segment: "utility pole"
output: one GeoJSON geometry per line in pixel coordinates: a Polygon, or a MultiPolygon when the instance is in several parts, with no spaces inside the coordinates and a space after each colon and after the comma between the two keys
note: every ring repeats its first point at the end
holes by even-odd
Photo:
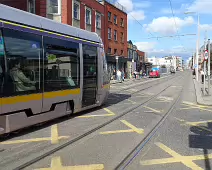
{"type": "Polygon", "coordinates": [[[208,39],[208,95],[210,95],[210,39],[208,39]]]}
{"type": "Polygon", "coordinates": [[[204,57],[204,71],[203,69],[204,77],[203,75],[204,79],[204,84],[203,93],[205,96],[206,84],[206,58],[207,44],[207,33],[205,30],[205,34],[204,47],[203,55],[204,57]]]}

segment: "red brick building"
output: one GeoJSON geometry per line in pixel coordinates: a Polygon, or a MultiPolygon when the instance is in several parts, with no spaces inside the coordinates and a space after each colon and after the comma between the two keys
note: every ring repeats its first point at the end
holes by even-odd
{"type": "Polygon", "coordinates": [[[100,35],[104,43],[105,39],[104,28],[105,24],[104,19],[104,5],[99,2],[96,0],[0,0],[0,3],[19,9],[33,13],[59,22],[77,27],[83,29],[90,31],[95,32],[100,35]]]}
{"type": "Polygon", "coordinates": [[[116,69],[124,69],[125,73],[127,72],[127,62],[128,58],[127,47],[127,14],[125,8],[113,0],[106,0],[101,2],[104,4],[105,26],[104,25],[105,31],[104,30],[105,35],[105,42],[104,40],[105,45],[105,49],[107,57],[108,64],[109,70],[112,74],[115,68],[116,69]]]}
{"type": "Polygon", "coordinates": [[[127,15],[126,11],[123,6],[119,4],[114,0],[0,0],[0,3],[13,7],[36,14],[59,22],[90,31],[95,32],[100,35],[104,43],[105,47],[105,51],[107,55],[109,70],[112,71],[117,67],[120,69],[124,69],[126,73],[128,56],[127,47],[127,15]],[[118,61],[117,63],[116,57],[118,57],[118,61]]]}

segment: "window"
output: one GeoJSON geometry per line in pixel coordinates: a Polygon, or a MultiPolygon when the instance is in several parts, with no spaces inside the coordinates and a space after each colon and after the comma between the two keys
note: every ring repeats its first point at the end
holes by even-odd
{"type": "Polygon", "coordinates": [[[114,30],[114,40],[117,41],[117,30],[114,30]]]}
{"type": "Polygon", "coordinates": [[[117,52],[117,49],[114,49],[114,53],[116,56],[117,52]]]}
{"type": "Polygon", "coordinates": [[[123,50],[121,50],[121,55],[123,55],[123,50]]]}
{"type": "Polygon", "coordinates": [[[117,17],[118,16],[114,15],[114,24],[117,24],[117,17]]]}
{"type": "Polygon", "coordinates": [[[96,28],[101,28],[101,14],[97,13],[96,14],[96,28]]]}
{"type": "Polygon", "coordinates": [[[108,48],[108,54],[111,54],[112,51],[111,48],[108,48]]]}
{"type": "Polygon", "coordinates": [[[73,42],[56,39],[48,37],[44,37],[45,56],[44,57],[44,70],[45,74],[44,91],[54,91],[79,87],[79,53],[78,55],[79,48],[79,44],[73,42]]]}
{"type": "Polygon", "coordinates": [[[111,21],[111,12],[108,12],[108,21],[111,21]]]}
{"type": "Polygon", "coordinates": [[[122,17],[121,19],[120,26],[124,27],[122,26],[124,26],[124,21],[122,17]]]}
{"type": "Polygon", "coordinates": [[[60,14],[61,12],[61,0],[47,0],[47,10],[49,14],[60,14]]]}
{"type": "MultiPolygon", "coordinates": [[[[0,31],[0,87],[3,87],[4,80],[5,68],[5,59],[4,55],[5,55],[3,36],[2,37],[1,28],[0,31]]],[[[1,95],[3,91],[2,90],[5,90],[1,88],[1,93],[1,95]]]]}
{"type": "Polygon", "coordinates": [[[35,0],[28,0],[28,12],[36,14],[35,13],[35,0]]]}
{"type": "Polygon", "coordinates": [[[91,9],[87,8],[86,9],[86,24],[89,24],[90,26],[91,22],[91,9]]]}
{"type": "Polygon", "coordinates": [[[83,53],[83,90],[82,103],[83,107],[89,105],[95,104],[96,103],[97,85],[97,75],[98,69],[97,71],[98,65],[98,61],[97,57],[98,55],[97,51],[97,47],[89,45],[84,44],[82,45],[83,53]]]}
{"type": "Polygon", "coordinates": [[[4,29],[3,31],[5,46],[6,55],[8,67],[6,78],[7,82],[4,85],[4,95],[9,96],[20,95],[39,92],[41,89],[41,84],[42,80],[40,72],[41,71],[40,62],[42,62],[42,48],[41,50],[42,42],[41,44],[42,39],[41,36],[8,29],[4,29]]]}
{"type": "Polygon", "coordinates": [[[79,20],[80,18],[80,4],[78,2],[74,2],[74,11],[73,9],[74,15],[74,19],[75,19],[79,20]]]}
{"type": "Polygon", "coordinates": [[[111,39],[111,28],[108,28],[108,39],[111,39]]]}
{"type": "Polygon", "coordinates": [[[124,34],[125,33],[121,32],[121,42],[124,42],[124,34]]]}

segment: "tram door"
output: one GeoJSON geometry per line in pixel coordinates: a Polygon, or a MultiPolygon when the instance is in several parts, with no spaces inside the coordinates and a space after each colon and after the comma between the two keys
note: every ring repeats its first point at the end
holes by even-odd
{"type": "Polygon", "coordinates": [[[88,45],[84,45],[82,46],[83,50],[83,86],[82,103],[82,107],[84,107],[92,105],[96,103],[97,87],[97,74],[98,76],[97,69],[97,47],[92,46],[88,45]]]}

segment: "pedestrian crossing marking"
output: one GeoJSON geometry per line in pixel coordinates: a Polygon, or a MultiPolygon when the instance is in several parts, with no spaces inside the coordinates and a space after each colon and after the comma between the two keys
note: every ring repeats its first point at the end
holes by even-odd
{"type": "Polygon", "coordinates": [[[131,124],[125,120],[120,120],[121,122],[130,128],[130,129],[123,130],[119,130],[111,131],[100,132],[100,134],[105,134],[103,135],[110,134],[125,133],[135,132],[139,134],[143,134],[144,132],[144,130],[140,128],[138,128],[131,124]]]}
{"type": "Polygon", "coordinates": [[[59,157],[53,157],[51,160],[51,167],[49,168],[45,168],[35,169],[38,170],[102,170],[104,169],[104,165],[102,164],[95,164],[87,165],[71,166],[63,166],[61,160],[61,158],[59,157]]]}
{"type": "Polygon", "coordinates": [[[192,161],[199,160],[203,160],[210,159],[212,158],[212,154],[207,155],[207,157],[206,159],[204,155],[185,156],[183,156],[179,154],[170,148],[163,144],[159,142],[158,142],[154,144],[158,145],[157,146],[167,153],[173,157],[169,158],[155,159],[150,160],[140,161],[140,164],[143,165],[147,166],[148,165],[155,165],[164,164],[177,163],[181,163],[188,167],[189,168],[193,170],[202,170],[204,169],[200,167],[192,161]]]}

